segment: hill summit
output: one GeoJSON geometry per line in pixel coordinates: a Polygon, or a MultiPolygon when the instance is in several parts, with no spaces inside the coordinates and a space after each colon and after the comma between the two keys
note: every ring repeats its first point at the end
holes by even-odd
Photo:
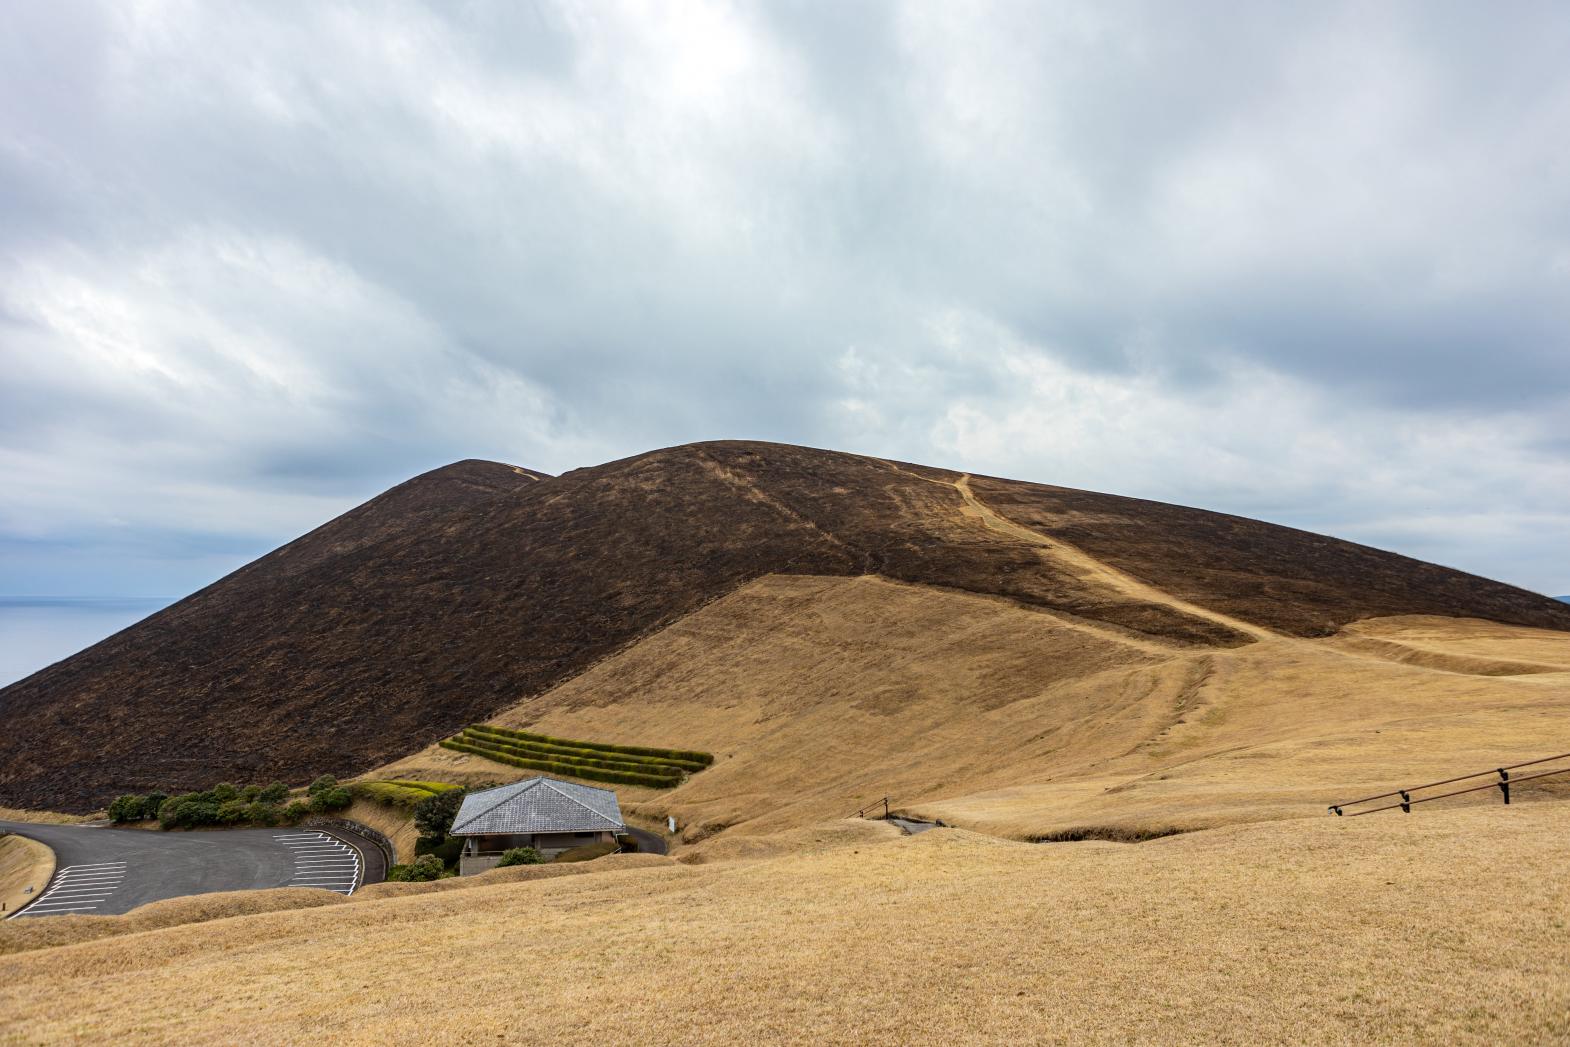
{"type": "Polygon", "coordinates": [[[1382,551],[1268,523],[1161,503],[960,473],[824,450],[754,442],[714,442],[665,449],[556,477],[495,462],[465,461],[415,477],[111,638],[0,691],[0,804],[89,810],[121,791],[202,786],[224,777],[303,779],[324,771],[346,774],[387,762],[576,676],[611,655],[764,575],[873,576],[1006,600],[1099,632],[1174,648],[1237,648],[1273,635],[1324,636],[1362,618],[1441,614],[1570,631],[1570,607],[1524,590],[1382,551]]]}

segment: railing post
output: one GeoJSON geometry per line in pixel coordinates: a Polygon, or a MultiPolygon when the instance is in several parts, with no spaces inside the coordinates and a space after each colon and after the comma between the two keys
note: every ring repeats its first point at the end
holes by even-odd
{"type": "Polygon", "coordinates": [[[1509,775],[1507,771],[1500,768],[1497,772],[1502,780],[1497,784],[1503,794],[1503,801],[1505,805],[1510,805],[1510,794],[1509,775]]]}

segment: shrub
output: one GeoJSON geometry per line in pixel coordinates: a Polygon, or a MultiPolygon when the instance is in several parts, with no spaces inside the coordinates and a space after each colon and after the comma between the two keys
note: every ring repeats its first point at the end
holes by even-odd
{"type": "Polygon", "coordinates": [[[662,775],[617,771],[561,762],[518,757],[493,749],[488,749],[459,739],[446,739],[438,743],[443,747],[454,751],[467,752],[508,765],[590,780],[633,785],[644,785],[656,788],[670,788],[680,783],[680,774],[662,775]]]}
{"type": "Polygon", "coordinates": [[[308,806],[312,812],[321,813],[339,810],[349,806],[353,799],[352,795],[347,789],[334,785],[311,794],[308,806]]]}
{"type": "Polygon", "coordinates": [[[142,807],[139,818],[143,820],[156,819],[163,803],[168,799],[168,795],[161,792],[155,791],[146,795],[143,799],[142,807]]]}
{"type": "Polygon", "coordinates": [[[108,816],[113,823],[122,823],[143,820],[146,797],[134,794],[125,794],[118,797],[110,803],[107,809],[108,816]]]}
{"type": "Polygon", "coordinates": [[[518,847],[504,851],[496,867],[500,868],[513,866],[542,864],[544,860],[539,851],[532,847],[518,847]]]}
{"type": "Polygon", "coordinates": [[[482,724],[466,727],[464,733],[489,735],[499,740],[561,755],[608,758],[629,762],[677,767],[684,770],[699,771],[713,763],[711,754],[692,751],[655,749],[615,745],[556,738],[482,724]]]}
{"type": "Polygon", "coordinates": [[[220,804],[228,803],[238,798],[241,793],[237,787],[229,783],[219,783],[210,789],[209,794],[213,800],[220,804]]]}
{"type": "Polygon", "coordinates": [[[445,840],[466,792],[462,789],[453,789],[431,795],[415,803],[413,819],[415,826],[421,837],[427,838],[439,843],[445,840]]]}
{"type": "Polygon", "coordinates": [[[442,861],[434,855],[427,854],[417,857],[413,863],[392,865],[388,870],[387,879],[394,882],[424,882],[436,880],[442,876],[444,869],[442,861]]]}
{"type": "Polygon", "coordinates": [[[282,810],[282,818],[289,823],[297,823],[310,813],[310,806],[305,802],[297,800],[290,803],[282,810]]]}
{"type": "Polygon", "coordinates": [[[313,781],[307,788],[308,795],[313,797],[338,787],[337,779],[333,775],[323,774],[313,781]]]}
{"type": "Polygon", "coordinates": [[[242,800],[235,798],[219,804],[216,809],[216,820],[218,824],[232,825],[244,820],[248,812],[249,805],[242,800]]]}
{"type": "Polygon", "coordinates": [[[639,756],[691,761],[707,766],[713,763],[713,754],[697,751],[619,745],[558,738],[550,736],[487,725],[473,725],[478,729],[504,735],[508,735],[521,740],[582,749],[588,749],[639,756]]]}
{"type": "Polygon", "coordinates": [[[275,826],[283,816],[283,812],[277,805],[258,801],[247,805],[245,819],[250,822],[263,826],[275,826]]]}
{"type": "Polygon", "coordinates": [[[271,804],[282,804],[289,796],[289,786],[282,782],[274,782],[260,790],[256,798],[261,802],[271,804]]]}
{"type": "Polygon", "coordinates": [[[575,749],[519,741],[466,727],[459,739],[489,749],[496,749],[520,757],[606,768],[613,770],[669,776],[676,775],[683,771],[698,771],[704,768],[696,763],[658,760],[627,756],[593,750],[575,749]]]}
{"type": "Polygon", "coordinates": [[[447,868],[457,863],[460,857],[464,843],[463,839],[456,837],[448,837],[440,843],[424,837],[416,840],[416,855],[430,854],[441,860],[447,868]]]}
{"type": "Polygon", "coordinates": [[[188,793],[169,798],[160,807],[158,817],[163,829],[186,828],[215,824],[218,820],[219,805],[212,799],[210,793],[188,793]]]}
{"type": "Polygon", "coordinates": [[[256,802],[259,796],[262,787],[255,785],[248,785],[241,789],[238,797],[247,804],[256,802]]]}

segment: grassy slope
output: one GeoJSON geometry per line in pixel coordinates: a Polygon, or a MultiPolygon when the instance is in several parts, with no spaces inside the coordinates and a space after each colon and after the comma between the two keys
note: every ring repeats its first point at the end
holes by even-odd
{"type": "Polygon", "coordinates": [[[14,911],[41,892],[54,872],[56,864],[54,852],[46,844],[21,836],[12,834],[0,837],[0,904],[0,917],[14,911]],[[29,886],[34,888],[33,893],[26,893],[29,886]]]}
{"type": "MultiPolygon", "coordinates": [[[[1411,618],[1367,622],[1357,631],[1404,650],[1452,643],[1455,666],[1470,659],[1483,674],[1447,671],[1346,647],[1346,635],[1320,640],[1279,637],[1235,649],[1201,651],[1134,643],[1001,600],[877,580],[774,576],[759,580],[560,686],[505,713],[499,722],[571,736],[711,750],[717,763],[674,791],[618,789],[625,808],[656,816],[674,812],[685,826],[737,824],[733,832],[760,833],[840,817],[887,792],[898,806],[979,830],[1021,837],[1083,826],[1188,827],[1288,816],[1321,816],[1330,801],[1570,749],[1559,726],[1570,709],[1570,634],[1453,619],[1411,618]],[[1485,674],[1501,660],[1560,670],[1508,677],[1485,674]]],[[[516,770],[442,750],[428,750],[389,766],[384,773],[468,779],[519,777],[516,770]]]]}
{"type": "Polygon", "coordinates": [[[685,1043],[1209,1042],[1220,1043],[1381,1042],[1479,1043],[1560,1041],[1570,1036],[1570,982],[1565,977],[1570,896],[1561,873],[1570,858],[1570,804],[1542,803],[1405,818],[1299,821],[1232,827],[1140,844],[1025,845],[947,829],[903,839],[885,827],[828,837],[814,853],[694,866],[663,865],[212,921],[0,959],[0,1004],[10,1037],[27,1042],[85,1038],[120,1042],[405,1044],[430,1042],[685,1043]],[[442,971],[438,991],[410,991],[410,971],[442,971]],[[331,991],[300,972],[331,972],[331,991]],[[202,1007],[189,1005],[192,987],[201,986],[202,1007]]]}

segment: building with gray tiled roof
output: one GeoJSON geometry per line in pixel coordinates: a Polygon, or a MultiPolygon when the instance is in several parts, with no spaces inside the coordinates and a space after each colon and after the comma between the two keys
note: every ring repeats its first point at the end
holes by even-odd
{"type": "Polygon", "coordinates": [[[548,858],[574,847],[610,841],[626,830],[614,791],[541,776],[465,796],[448,835],[465,839],[459,870],[465,875],[494,867],[503,852],[514,847],[532,847],[548,858]]]}

